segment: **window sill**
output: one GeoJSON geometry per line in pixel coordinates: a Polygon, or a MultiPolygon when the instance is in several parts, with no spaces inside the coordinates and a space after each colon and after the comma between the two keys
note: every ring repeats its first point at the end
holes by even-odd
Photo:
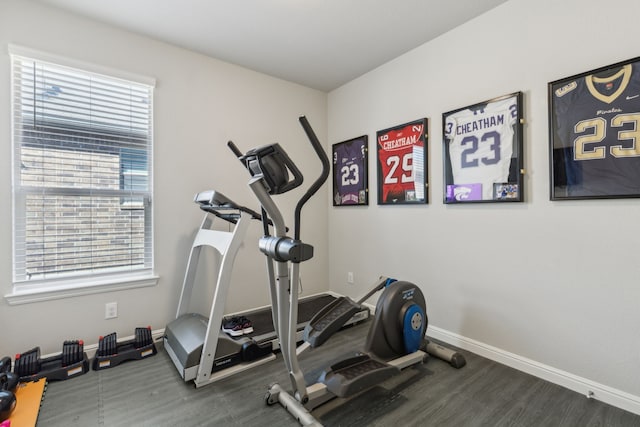
{"type": "Polygon", "coordinates": [[[154,275],[145,275],[143,276],[133,276],[89,281],[85,284],[81,286],[76,285],[64,284],[20,290],[15,290],[11,293],[4,296],[9,305],[19,305],[80,296],[154,286],[158,284],[159,277],[154,275]]]}

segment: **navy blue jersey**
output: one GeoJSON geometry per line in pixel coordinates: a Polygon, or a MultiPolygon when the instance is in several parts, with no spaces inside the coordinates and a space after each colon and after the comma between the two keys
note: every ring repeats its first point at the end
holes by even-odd
{"type": "Polygon", "coordinates": [[[363,140],[355,140],[343,143],[336,147],[333,160],[336,180],[335,187],[337,191],[335,195],[335,205],[341,205],[364,203],[365,192],[366,185],[365,144],[363,140]]]}
{"type": "Polygon", "coordinates": [[[554,114],[554,131],[556,135],[553,148],[554,166],[554,184],[556,188],[567,186],[567,196],[578,197],[640,195],[640,64],[627,64],[610,76],[588,75],[573,81],[553,91],[554,114]]]}

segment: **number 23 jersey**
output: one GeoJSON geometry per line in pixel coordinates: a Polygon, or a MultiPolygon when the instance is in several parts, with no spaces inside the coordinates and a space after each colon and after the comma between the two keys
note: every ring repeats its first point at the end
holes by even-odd
{"type": "Polygon", "coordinates": [[[636,195],[640,193],[640,66],[627,64],[611,75],[606,77],[591,75],[572,81],[553,92],[554,112],[554,130],[556,137],[554,143],[554,186],[568,185],[568,196],[636,195]]]}
{"type": "Polygon", "coordinates": [[[513,150],[513,126],[516,122],[518,114],[516,96],[507,99],[489,103],[481,108],[461,110],[448,116],[445,121],[445,138],[448,142],[449,155],[454,184],[482,184],[483,200],[493,199],[493,183],[507,183],[513,150]]]}
{"type": "Polygon", "coordinates": [[[364,181],[365,177],[364,173],[366,166],[365,146],[363,141],[349,141],[338,146],[334,153],[333,164],[336,171],[335,178],[336,179],[335,186],[337,193],[334,197],[337,205],[356,204],[363,201],[364,193],[360,194],[364,189],[365,185],[364,181]]]}

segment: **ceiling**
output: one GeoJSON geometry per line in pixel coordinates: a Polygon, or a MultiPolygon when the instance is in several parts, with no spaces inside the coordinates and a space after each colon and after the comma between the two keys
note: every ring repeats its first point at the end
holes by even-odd
{"type": "Polygon", "coordinates": [[[328,92],[503,3],[508,0],[107,0],[34,0],[185,48],[260,72],[309,87],[328,92]]]}

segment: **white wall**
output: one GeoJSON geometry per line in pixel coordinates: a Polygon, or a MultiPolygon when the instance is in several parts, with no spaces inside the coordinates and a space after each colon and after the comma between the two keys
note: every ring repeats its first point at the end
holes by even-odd
{"type": "MultiPolygon", "coordinates": [[[[195,192],[215,188],[238,202],[258,210],[258,205],[247,186],[249,176],[225,145],[230,138],[243,150],[278,141],[298,164],[309,181],[321,169],[297,120],[300,114],[306,115],[321,140],[326,141],[326,94],[280,80],[27,1],[1,0],[0,6],[0,201],[0,292],[4,295],[11,292],[12,268],[10,78],[10,66],[7,42],[107,67],[156,78],[154,140],[154,187],[155,269],[160,278],[159,286],[9,307],[4,298],[0,298],[0,324],[4,325],[0,341],[0,355],[12,355],[40,345],[43,354],[59,352],[65,339],[83,339],[88,344],[95,344],[99,336],[117,331],[119,338],[132,335],[135,327],[151,325],[152,329],[161,329],[174,317],[190,244],[203,215],[192,201],[195,192]],[[104,321],[104,304],[112,301],[119,303],[119,318],[104,321]]],[[[257,240],[262,228],[255,222],[237,259],[227,312],[269,304],[264,259],[257,249],[257,240]]],[[[327,289],[326,186],[304,211],[303,236],[316,245],[316,257],[303,265],[303,284],[306,294],[327,289]]],[[[286,203],[288,222],[293,220],[294,200],[301,192],[297,190],[280,197],[286,203]]],[[[194,309],[208,313],[207,300],[195,298],[194,309]]],[[[201,273],[199,282],[205,286],[206,275],[201,273]]]]}
{"type": "Polygon", "coordinates": [[[329,143],[335,143],[364,134],[369,134],[370,206],[329,208],[330,280],[333,291],[354,295],[363,294],[380,274],[417,282],[426,294],[431,327],[463,345],[516,360],[537,374],[554,371],[553,380],[567,379],[578,392],[594,389],[597,397],[640,413],[640,289],[637,239],[640,232],[640,200],[549,201],[549,170],[547,82],[638,56],[640,2],[633,0],[613,0],[605,4],[595,0],[511,0],[492,11],[372,71],[329,94],[329,143]],[[520,204],[443,205],[442,113],[519,90],[524,92],[525,181],[526,201],[520,204]],[[429,204],[421,206],[377,206],[375,131],[422,117],[429,118],[429,204]],[[348,271],[354,272],[356,285],[346,285],[348,271]]]}
{"type": "MultiPolygon", "coordinates": [[[[115,331],[128,336],[136,326],[164,327],[175,311],[190,242],[202,216],[190,200],[196,191],[214,187],[247,205],[257,206],[246,186],[247,176],[224,146],[232,138],[242,149],[279,141],[310,178],[319,170],[296,119],[306,113],[321,140],[334,143],[366,133],[374,139],[376,130],[421,117],[430,118],[429,176],[431,202],[425,206],[376,206],[375,140],[370,141],[371,206],[354,208],[330,208],[327,185],[304,211],[305,239],[316,246],[316,258],[302,266],[305,293],[321,291],[329,280],[333,290],[351,295],[361,294],[382,274],[418,282],[426,294],[431,328],[479,349],[492,349],[575,380],[605,394],[619,396],[632,410],[640,408],[640,291],[635,239],[640,229],[638,200],[549,202],[548,138],[546,84],[550,81],[638,55],[639,29],[633,17],[640,15],[640,4],[633,0],[612,0],[605,5],[594,0],[535,1],[514,0],[328,94],[324,94],[26,1],[4,0],[0,1],[0,100],[0,201],[0,265],[2,294],[11,292],[11,205],[9,69],[8,42],[156,78],[155,107],[155,252],[159,286],[10,307],[0,298],[0,324],[5,325],[0,342],[0,355],[11,355],[39,345],[44,353],[58,352],[64,339],[82,338],[89,344],[97,342],[97,336],[115,331]],[[525,91],[525,127],[526,203],[449,206],[442,205],[441,113],[517,90],[525,91]],[[105,302],[119,302],[119,319],[103,320],[105,302]],[[357,284],[346,286],[346,272],[354,271],[357,284]]],[[[261,230],[254,224],[238,259],[228,312],[268,303],[263,261],[254,244],[261,230]]],[[[292,211],[296,194],[280,196],[292,211]]]]}

